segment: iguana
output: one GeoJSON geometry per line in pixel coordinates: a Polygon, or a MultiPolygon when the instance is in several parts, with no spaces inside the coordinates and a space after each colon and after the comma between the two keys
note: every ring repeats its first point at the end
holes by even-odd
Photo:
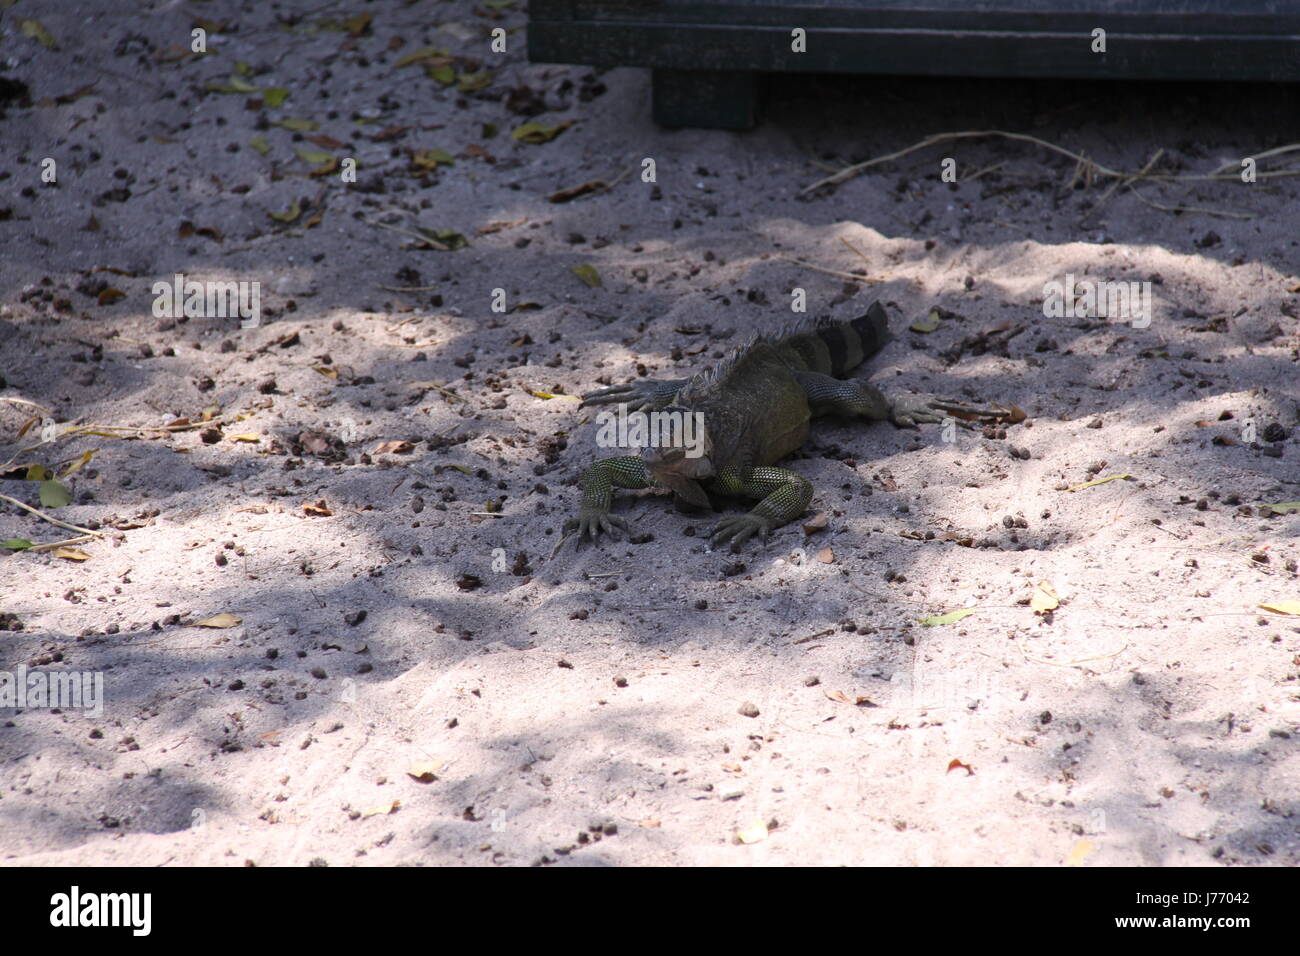
{"type": "Polygon", "coordinates": [[[772,466],[804,444],[812,416],[833,415],[877,421],[889,419],[901,428],[942,421],[946,414],[966,420],[1006,418],[1009,413],[923,395],[887,396],[866,381],[840,378],[880,350],[889,340],[886,311],[877,301],[860,317],[850,321],[812,320],[794,325],[773,336],[761,335],[734,351],[714,369],[683,380],[644,380],[585,393],[581,406],[626,403],[629,411],[703,413],[702,454],[690,458],[685,447],[643,447],[639,454],[607,458],[590,465],[580,482],[583,494],[579,516],[566,522],[565,531],[578,530],[582,540],[629,529],[624,519],[610,514],[614,489],[666,488],[672,490],[679,506],[712,507],[707,492],[760,501],[748,514],[722,517],[711,535],[713,545],[730,541],[735,551],[757,533],[763,536],[802,515],[813,497],[812,483],[796,473],[772,466]]]}

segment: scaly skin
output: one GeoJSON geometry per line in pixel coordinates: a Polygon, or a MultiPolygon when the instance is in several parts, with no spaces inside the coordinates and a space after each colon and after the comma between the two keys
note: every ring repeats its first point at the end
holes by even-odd
{"type": "MultiPolygon", "coordinates": [[[[812,484],[796,473],[780,468],[765,466],[754,468],[727,468],[704,484],[707,490],[725,496],[762,500],[746,515],[728,516],[720,519],[711,536],[714,546],[729,542],[736,550],[757,533],[766,540],[771,530],[796,519],[805,512],[813,495],[812,484]]],[[[614,537],[614,529],[630,532],[624,518],[610,514],[614,488],[645,489],[654,486],[652,477],[640,456],[620,456],[601,460],[591,465],[581,480],[583,495],[579,516],[566,522],[565,531],[577,531],[582,539],[595,539],[601,530],[614,537]]]]}
{"type": "MultiPolygon", "coordinates": [[[[921,424],[940,423],[949,415],[990,419],[999,416],[998,410],[920,394],[899,394],[888,396],[862,380],[842,380],[813,372],[795,372],[795,377],[804,388],[814,416],[835,416],[876,421],[889,420],[900,427],[914,428],[921,424]]],[[[968,429],[976,426],[971,422],[958,417],[957,422],[968,429]]]]}
{"type": "Polygon", "coordinates": [[[662,410],[671,403],[680,389],[686,384],[688,380],[659,380],[645,379],[636,382],[613,386],[584,394],[580,407],[608,404],[626,403],[629,412],[662,410]]]}
{"type": "Polygon", "coordinates": [[[610,514],[614,488],[645,489],[653,486],[652,478],[643,460],[638,456],[620,456],[600,460],[589,467],[580,482],[583,493],[579,516],[566,522],[565,531],[578,530],[582,539],[595,539],[602,530],[614,538],[614,527],[627,533],[629,529],[624,519],[610,514]]]}
{"type": "Polygon", "coordinates": [[[630,411],[669,411],[702,416],[706,438],[702,453],[688,458],[682,449],[643,448],[642,454],[614,457],[593,463],[582,478],[583,497],[578,517],[566,523],[566,530],[578,530],[582,540],[629,529],[624,519],[610,515],[614,489],[670,488],[682,504],[708,505],[707,493],[759,500],[750,513],[720,518],[710,537],[715,545],[729,543],[735,551],[756,535],[763,536],[803,515],[814,495],[810,482],[793,472],[772,466],[804,443],[810,417],[832,415],[868,421],[890,420],[901,428],[941,422],[951,414],[963,427],[1008,416],[1006,411],[923,395],[886,395],[865,381],[838,378],[878,350],[888,338],[884,309],[877,303],[862,317],[847,323],[814,323],[798,326],[777,337],[758,337],[711,372],[688,380],[641,380],[584,394],[583,407],[625,403],[630,411]]]}
{"type": "Polygon", "coordinates": [[[720,519],[710,538],[715,546],[729,542],[733,550],[739,550],[756,532],[765,540],[772,530],[798,518],[805,512],[813,496],[812,484],[796,473],[780,468],[765,466],[754,468],[728,468],[719,473],[713,484],[714,489],[730,496],[762,500],[748,514],[728,516],[720,519]]]}

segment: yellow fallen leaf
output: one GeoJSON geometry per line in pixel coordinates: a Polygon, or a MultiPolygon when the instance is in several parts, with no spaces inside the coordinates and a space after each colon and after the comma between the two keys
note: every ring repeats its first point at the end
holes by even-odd
{"type": "Polygon", "coordinates": [[[363,811],[361,815],[363,819],[378,815],[386,815],[395,812],[401,805],[400,800],[393,800],[391,803],[382,805],[363,811]]]}
{"type": "MultiPolygon", "coordinates": [[[[314,178],[320,178],[329,175],[334,172],[340,167],[337,159],[332,157],[329,161],[311,170],[308,175],[314,178]]],[[[304,223],[305,227],[312,228],[320,222],[321,215],[317,214],[309,219],[304,223]]]]}
{"type": "Polygon", "coordinates": [[[352,38],[359,37],[368,31],[373,15],[371,12],[365,12],[343,20],[342,24],[352,38]]]}
{"type": "Polygon", "coordinates": [[[1259,505],[1260,510],[1268,510],[1275,514],[1300,513],[1300,502],[1261,503],[1259,505]]]}
{"type": "Polygon", "coordinates": [[[90,461],[96,453],[98,449],[92,449],[83,453],[81,457],[66,467],[59,475],[60,478],[65,478],[77,471],[90,461]]]}
{"type": "Polygon", "coordinates": [[[1038,583],[1031,597],[1030,606],[1036,614],[1045,614],[1059,607],[1059,599],[1052,584],[1045,580],[1038,583]]]}
{"type": "Polygon", "coordinates": [[[259,89],[254,85],[249,83],[237,74],[233,74],[227,82],[212,81],[207,84],[205,88],[212,92],[227,94],[247,94],[256,93],[259,89]]]}
{"type": "Polygon", "coordinates": [[[600,275],[594,267],[587,264],[572,267],[573,273],[587,286],[593,288],[601,286],[602,282],[600,275]]]}
{"type": "Polygon", "coordinates": [[[531,395],[544,400],[557,399],[580,400],[579,396],[570,395],[561,393],[550,393],[542,391],[528,390],[531,395]]]}
{"type": "Polygon", "coordinates": [[[482,70],[472,74],[460,74],[457,79],[457,88],[459,92],[464,93],[474,92],[488,87],[492,83],[493,75],[490,71],[482,70]]]}
{"type": "Polygon", "coordinates": [[[227,436],[227,440],[235,442],[259,443],[262,437],[256,433],[248,432],[250,433],[243,433],[227,436]]]}
{"type": "Polygon", "coordinates": [[[444,762],[437,759],[431,759],[414,764],[407,768],[405,772],[414,779],[423,783],[433,782],[444,766],[444,762]]]}
{"type": "Polygon", "coordinates": [[[296,198],[287,209],[281,212],[268,212],[268,216],[277,221],[287,223],[291,223],[297,219],[301,214],[301,207],[299,202],[296,198]]]}
{"type": "Polygon", "coordinates": [[[736,830],[735,837],[738,842],[747,845],[755,844],[766,839],[769,834],[769,829],[766,822],[761,819],[757,819],[736,830]]]}
{"type": "Polygon", "coordinates": [[[85,561],[90,559],[91,555],[78,548],[66,547],[60,547],[54,550],[54,557],[77,561],[85,561]]]}
{"type": "Polygon", "coordinates": [[[548,126],[536,121],[529,121],[516,128],[512,132],[512,138],[520,142],[532,144],[542,144],[550,141],[574,123],[572,119],[553,126],[548,126]]]}
{"type": "Polygon", "coordinates": [[[336,158],[330,153],[322,151],[299,148],[294,151],[299,157],[310,164],[317,165],[328,163],[336,158]]]}
{"type": "Polygon", "coordinates": [[[241,623],[241,618],[229,612],[222,612],[211,617],[195,622],[193,626],[225,629],[236,626],[241,623]]]}
{"type": "Polygon", "coordinates": [[[414,167],[425,170],[434,170],[440,165],[455,166],[454,156],[444,148],[420,149],[412,154],[411,160],[414,167]]]}
{"type": "Polygon", "coordinates": [[[289,117],[270,124],[295,132],[306,132],[313,131],[319,128],[319,122],[306,118],[289,117]]]}
{"type": "Polygon", "coordinates": [[[816,553],[815,557],[818,562],[829,564],[834,563],[835,559],[833,551],[830,547],[824,547],[816,553]]]}
{"type": "Polygon", "coordinates": [[[1119,474],[1093,480],[1068,488],[1067,491],[1072,492],[1107,483],[1111,481],[1123,479],[1124,480],[1131,479],[1128,474],[1119,474]]]}
{"type": "Polygon", "coordinates": [[[26,37],[35,39],[48,49],[55,49],[57,45],[53,36],[38,19],[20,19],[18,22],[21,34],[26,37]]]}
{"type": "Polygon", "coordinates": [[[445,49],[434,47],[423,47],[405,55],[397,60],[395,65],[400,68],[427,59],[449,59],[450,55],[445,49]]]}
{"type": "Polygon", "coordinates": [[[913,322],[909,327],[910,331],[921,333],[930,333],[935,331],[940,327],[941,319],[937,310],[931,310],[926,319],[919,319],[913,322]]]}
{"type": "Polygon", "coordinates": [[[1090,840],[1084,839],[1080,839],[1073,847],[1064,865],[1068,867],[1076,867],[1081,866],[1084,861],[1094,850],[1094,845],[1090,840]]]}
{"type": "Polygon", "coordinates": [[[1300,600],[1280,600],[1266,603],[1262,603],[1257,606],[1263,609],[1273,611],[1280,614],[1295,615],[1300,615],[1300,600]]]}
{"type": "Polygon", "coordinates": [[[976,608],[966,608],[947,613],[942,615],[928,617],[918,621],[924,626],[940,626],[955,623],[969,616],[975,612],[976,608]]]}

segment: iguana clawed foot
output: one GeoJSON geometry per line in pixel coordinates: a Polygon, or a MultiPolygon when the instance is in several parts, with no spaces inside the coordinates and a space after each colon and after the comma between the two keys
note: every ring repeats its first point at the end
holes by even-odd
{"type": "Polygon", "coordinates": [[[751,513],[740,515],[734,515],[721,518],[711,536],[711,544],[716,547],[730,540],[732,551],[738,551],[752,537],[757,533],[766,541],[771,529],[771,522],[767,519],[751,513]]]}
{"type": "Polygon", "coordinates": [[[596,542],[602,530],[612,538],[617,539],[616,528],[626,534],[631,534],[625,519],[607,512],[583,509],[577,518],[568,519],[563,527],[565,533],[577,531],[581,541],[589,540],[596,542]]]}
{"type": "Polygon", "coordinates": [[[685,384],[684,380],[680,381],[647,379],[635,382],[612,386],[590,392],[584,394],[580,407],[608,404],[616,404],[625,403],[630,411],[657,411],[669,405],[679,389],[685,384]]]}
{"type": "Polygon", "coordinates": [[[978,422],[984,424],[1009,417],[1008,410],[986,406],[978,406],[925,394],[906,394],[892,396],[890,400],[890,419],[898,427],[914,428],[921,424],[941,423],[946,417],[951,416],[964,428],[975,428],[978,422]]]}

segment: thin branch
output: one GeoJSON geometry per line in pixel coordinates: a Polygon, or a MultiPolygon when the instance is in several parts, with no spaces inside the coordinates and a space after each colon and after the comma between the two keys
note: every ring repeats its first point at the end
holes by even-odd
{"type": "Polygon", "coordinates": [[[780,255],[779,259],[799,265],[812,270],[836,277],[866,284],[875,284],[885,280],[875,278],[871,278],[850,273],[827,269],[799,259],[780,255]]]}
{"type": "Polygon", "coordinates": [[[429,246],[438,251],[449,251],[449,247],[438,241],[422,234],[376,221],[370,220],[362,220],[367,224],[375,227],[389,230],[409,237],[429,246]]]}
{"type": "Polygon", "coordinates": [[[1114,177],[1122,177],[1128,174],[1099,165],[1077,153],[1036,137],[999,130],[967,131],[935,134],[917,143],[896,152],[849,166],[803,189],[804,194],[827,185],[837,184],[855,176],[871,167],[897,159],[941,142],[995,136],[1036,144],[1059,154],[1096,167],[1099,172],[1114,177]]]}
{"type": "Polygon", "coordinates": [[[860,250],[851,243],[845,237],[840,237],[840,241],[849,249],[861,258],[868,267],[870,267],[871,263],[868,257],[860,250]]]}
{"type": "Polygon", "coordinates": [[[1090,212],[1090,216],[1096,212],[1110,197],[1119,187],[1128,185],[1146,174],[1163,153],[1164,149],[1160,147],[1136,176],[1116,181],[1097,201],[1090,212]]]}
{"type": "Polygon", "coordinates": [[[58,541],[45,543],[33,546],[24,550],[27,552],[42,552],[76,544],[84,543],[93,539],[92,535],[81,535],[76,537],[58,541]]]}
{"type": "MultiPolygon", "coordinates": [[[[1169,182],[1226,181],[1239,179],[1239,173],[1223,172],[1237,164],[1231,162],[1222,164],[1208,174],[1180,174],[1136,173],[1114,169],[1096,162],[1081,154],[1034,136],[1000,130],[983,130],[939,133],[898,151],[849,166],[804,188],[802,193],[808,193],[825,186],[841,183],[875,166],[897,159],[939,143],[964,139],[999,137],[1033,144],[1073,159],[1083,167],[1085,180],[1097,175],[1117,179],[1145,179],[1169,182]]],[[[1292,144],[1253,155],[1256,160],[1300,150],[1300,144],[1292,144]]],[[[1300,175],[1300,169],[1258,172],[1256,179],[1264,179],[1300,175]]]]}
{"type": "Polygon", "coordinates": [[[105,536],[98,532],[63,522],[10,496],[0,493],[0,500],[5,500],[33,514],[46,521],[64,529],[74,531],[84,535],[90,535],[100,539],[105,536]]]}
{"type": "Polygon", "coordinates": [[[1165,205],[1146,198],[1130,184],[1128,190],[1141,201],[1151,207],[1165,212],[1183,212],[1198,213],[1242,220],[1249,220],[1255,218],[1254,215],[1230,211],[1218,210],[1195,207],[1165,205]]]}

